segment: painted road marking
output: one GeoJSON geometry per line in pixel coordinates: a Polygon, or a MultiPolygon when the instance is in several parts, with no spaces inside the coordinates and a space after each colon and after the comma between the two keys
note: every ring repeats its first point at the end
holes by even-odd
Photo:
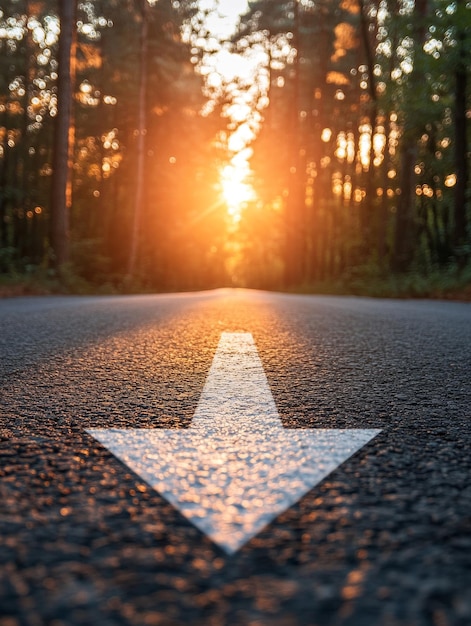
{"type": "Polygon", "coordinates": [[[251,333],[223,333],[221,338],[190,428],[183,429],[91,429],[87,431],[173,505],[192,523],[229,554],[234,553],[281,513],[291,506],[379,433],[379,429],[284,429],[282,424],[251,333]]]}

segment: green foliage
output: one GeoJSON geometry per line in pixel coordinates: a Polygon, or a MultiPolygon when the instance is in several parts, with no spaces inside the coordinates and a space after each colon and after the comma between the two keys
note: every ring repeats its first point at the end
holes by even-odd
{"type": "MultiPolygon", "coordinates": [[[[299,3],[296,17],[292,2],[290,23],[282,27],[272,4],[252,1],[240,34],[241,41],[258,43],[252,29],[262,27],[282,39],[284,29],[296,51],[297,63],[290,62],[287,51],[284,66],[271,66],[270,102],[265,114],[265,123],[254,145],[252,164],[263,202],[267,205],[282,201],[284,217],[284,240],[277,251],[287,270],[295,261],[296,273],[287,272],[287,285],[340,282],[358,267],[372,267],[373,272],[389,274],[392,269],[408,276],[418,266],[423,273],[446,267],[453,259],[461,266],[467,262],[470,237],[469,174],[466,206],[462,208],[455,189],[457,176],[466,177],[458,168],[458,115],[456,95],[457,67],[470,74],[469,51],[471,10],[468,3],[417,3],[414,11],[408,3],[383,2],[380,7],[374,2],[299,3]],[[465,224],[457,242],[456,223],[465,224]],[[375,147],[372,138],[382,140],[383,148],[375,147]]],[[[469,152],[466,167],[469,173],[469,152]]]]}
{"type": "Polygon", "coordinates": [[[0,10],[0,274],[28,281],[32,277],[46,289],[75,292],[192,288],[230,284],[271,288],[286,287],[381,295],[444,295],[470,281],[471,224],[469,152],[458,154],[460,144],[469,145],[469,76],[471,68],[471,10],[468,2],[435,0],[424,3],[352,1],[252,1],[231,44],[240,54],[253,48],[266,59],[259,85],[238,77],[217,92],[203,89],[203,80],[194,67],[209,39],[195,0],[161,0],[149,6],[148,89],[145,137],[145,188],[136,279],[125,282],[136,185],[139,68],[140,4],[129,0],[79,2],[73,206],[71,218],[72,260],[59,276],[49,274],[51,215],[50,205],[58,39],[57,1],[34,3],[6,0],[0,10]],[[258,198],[245,209],[239,224],[231,224],[221,197],[220,171],[229,156],[214,139],[231,131],[221,113],[236,99],[250,93],[265,118],[252,146],[253,182],[258,198]],[[201,115],[207,93],[220,98],[211,115],[201,115]],[[186,23],[199,30],[195,37],[183,40],[181,29],[186,23]],[[459,87],[465,90],[465,105],[458,98],[459,87]],[[456,191],[463,180],[466,188],[461,196],[456,191]]]}

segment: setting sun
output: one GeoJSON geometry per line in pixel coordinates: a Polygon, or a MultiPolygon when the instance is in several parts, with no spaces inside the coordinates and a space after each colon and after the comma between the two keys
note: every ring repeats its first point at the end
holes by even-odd
{"type": "Polygon", "coordinates": [[[222,171],[221,178],[222,194],[227,207],[228,213],[234,222],[240,221],[241,217],[241,213],[245,204],[254,199],[255,194],[251,185],[246,181],[247,177],[247,171],[243,168],[236,167],[235,165],[228,165],[222,171]]]}

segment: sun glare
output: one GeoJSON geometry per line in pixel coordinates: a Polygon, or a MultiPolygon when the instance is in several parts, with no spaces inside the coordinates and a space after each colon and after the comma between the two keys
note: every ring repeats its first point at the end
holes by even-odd
{"type": "Polygon", "coordinates": [[[256,134],[261,117],[257,107],[259,92],[263,87],[246,91],[237,86],[258,84],[260,77],[260,69],[266,59],[260,53],[243,55],[232,52],[227,45],[236,29],[239,17],[248,9],[248,0],[199,0],[198,5],[200,11],[204,16],[205,27],[219,43],[219,47],[204,56],[200,70],[213,97],[219,98],[231,96],[230,101],[224,106],[223,115],[228,120],[227,153],[229,163],[222,168],[220,174],[220,194],[219,201],[225,205],[228,215],[234,225],[238,223],[246,206],[256,198],[255,192],[249,181],[251,173],[250,162],[252,150],[249,146],[256,134]]]}
{"type": "Polygon", "coordinates": [[[255,194],[251,185],[246,181],[247,173],[245,169],[237,167],[233,165],[228,165],[222,170],[221,177],[222,194],[227,207],[228,214],[234,223],[240,222],[242,212],[246,204],[254,199],[255,194]]]}
{"type": "Polygon", "coordinates": [[[229,37],[233,34],[235,26],[240,15],[247,10],[247,0],[199,0],[199,10],[207,12],[206,19],[206,23],[209,30],[212,34],[225,38],[229,37]]]}

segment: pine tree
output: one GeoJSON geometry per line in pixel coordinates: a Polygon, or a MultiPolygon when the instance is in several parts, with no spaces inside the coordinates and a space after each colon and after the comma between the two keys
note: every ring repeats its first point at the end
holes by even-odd
{"type": "Polygon", "coordinates": [[[63,2],[59,4],[60,31],[58,56],[57,103],[57,111],[53,158],[53,172],[51,214],[51,243],[54,256],[55,267],[60,270],[70,259],[70,213],[72,205],[72,179],[75,126],[73,114],[73,96],[75,75],[76,53],[76,23],[77,1],[63,2]]]}

